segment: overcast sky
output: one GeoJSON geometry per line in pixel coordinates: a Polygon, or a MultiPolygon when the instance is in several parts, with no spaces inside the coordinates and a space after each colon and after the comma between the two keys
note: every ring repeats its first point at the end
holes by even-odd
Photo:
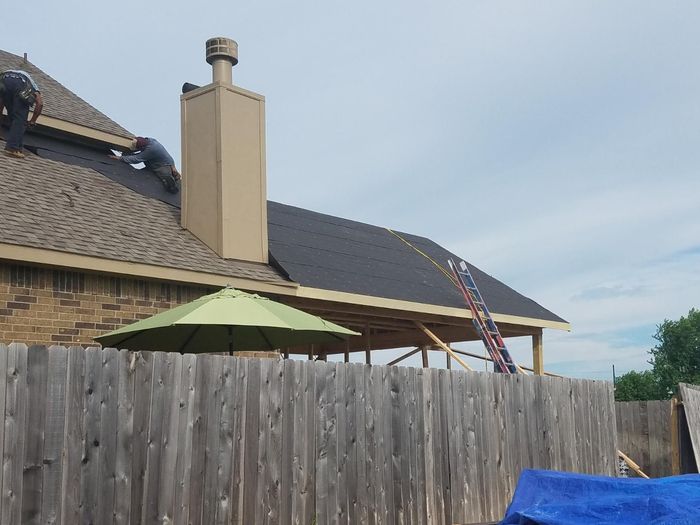
{"type": "MultiPolygon", "coordinates": [[[[700,64],[700,1],[684,1],[418,1],[224,2],[123,1],[108,9],[102,2],[62,1],[13,4],[15,24],[3,23],[0,47],[16,54],[27,52],[31,61],[133,133],[157,137],[179,159],[180,150],[180,88],[183,82],[209,83],[212,71],[204,59],[204,42],[211,36],[228,36],[238,41],[240,64],[234,68],[234,83],[266,96],[268,191],[272,200],[429,237],[571,322],[573,332],[545,331],[545,364],[550,371],[585,377],[609,378],[614,363],[618,372],[645,368],[656,325],[700,305],[700,176],[700,64]]],[[[513,353],[525,364],[531,363],[529,340],[512,340],[513,353]]],[[[481,353],[478,342],[465,346],[481,353]]]]}

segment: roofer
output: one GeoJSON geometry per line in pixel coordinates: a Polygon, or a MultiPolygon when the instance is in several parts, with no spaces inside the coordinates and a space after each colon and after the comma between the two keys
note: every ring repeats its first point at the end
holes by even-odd
{"type": "Polygon", "coordinates": [[[6,140],[5,155],[17,158],[24,158],[26,154],[22,153],[24,135],[27,125],[34,126],[43,109],[43,100],[38,85],[27,72],[20,70],[8,70],[0,74],[0,116],[3,108],[7,108],[7,112],[10,123],[6,140]],[[27,122],[29,110],[33,104],[34,108],[31,120],[27,122]]]}
{"type": "Polygon", "coordinates": [[[180,175],[175,166],[173,158],[167,151],[163,145],[153,138],[141,137],[136,137],[135,151],[133,154],[117,156],[111,155],[108,157],[132,164],[144,163],[146,167],[154,172],[159,178],[169,193],[177,193],[180,189],[180,175]]]}

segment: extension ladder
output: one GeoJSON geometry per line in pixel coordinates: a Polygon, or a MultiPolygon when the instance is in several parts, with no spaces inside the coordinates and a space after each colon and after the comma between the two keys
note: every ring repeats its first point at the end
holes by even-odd
{"type": "Polygon", "coordinates": [[[450,258],[448,262],[456,280],[457,284],[465,298],[472,314],[473,323],[487,350],[494,364],[494,370],[497,372],[515,374],[518,370],[508,351],[497,327],[483,299],[465,262],[460,260],[459,268],[450,258]]]}

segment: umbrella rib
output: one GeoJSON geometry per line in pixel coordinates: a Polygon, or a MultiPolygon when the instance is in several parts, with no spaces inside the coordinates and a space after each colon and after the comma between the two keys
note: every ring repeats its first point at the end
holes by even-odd
{"type": "Polygon", "coordinates": [[[263,339],[264,339],[268,346],[270,350],[274,350],[274,348],[271,342],[270,341],[259,326],[258,325],[257,329],[263,339]]]}
{"type": "Polygon", "coordinates": [[[199,330],[200,329],[202,325],[196,325],[194,329],[191,334],[190,334],[182,345],[179,350],[179,353],[183,353],[186,347],[190,342],[199,330]]]}

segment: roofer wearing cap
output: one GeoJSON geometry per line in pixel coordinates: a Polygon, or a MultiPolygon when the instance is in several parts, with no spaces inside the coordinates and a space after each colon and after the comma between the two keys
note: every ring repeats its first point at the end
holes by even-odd
{"type": "Polygon", "coordinates": [[[144,163],[145,167],[153,171],[159,178],[169,193],[178,193],[180,189],[180,175],[175,166],[173,158],[167,151],[163,145],[159,143],[156,139],[144,137],[136,137],[135,151],[134,154],[117,156],[110,155],[110,158],[120,160],[129,164],[133,164],[144,163]]]}
{"type": "Polygon", "coordinates": [[[27,125],[34,126],[43,109],[43,100],[38,85],[27,72],[20,70],[8,70],[0,74],[0,116],[6,107],[9,120],[9,131],[6,138],[5,155],[17,158],[24,158],[26,154],[22,153],[24,135],[27,125]],[[29,111],[32,104],[34,108],[31,120],[27,122],[29,111]]]}

